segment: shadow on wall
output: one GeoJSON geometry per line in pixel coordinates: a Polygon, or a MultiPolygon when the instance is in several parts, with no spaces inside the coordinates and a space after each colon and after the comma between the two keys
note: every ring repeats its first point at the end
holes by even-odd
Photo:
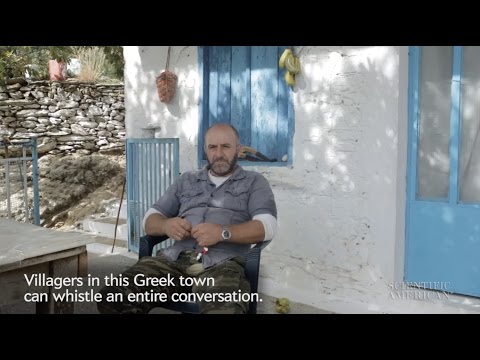
{"type": "MultiPolygon", "coordinates": [[[[398,54],[389,47],[298,47],[294,49],[302,64],[302,73],[296,77],[297,85],[294,89],[295,125],[293,166],[288,168],[267,168],[266,172],[271,173],[277,191],[286,194],[279,197],[280,207],[294,211],[308,207],[315,210],[303,214],[308,218],[299,220],[290,219],[285,234],[272,246],[281,251],[288,251],[294,256],[309,254],[332,265],[347,263],[360,267],[367,264],[371,249],[392,245],[372,243],[369,204],[376,203],[379,209],[388,197],[375,198],[367,191],[378,186],[389,189],[396,180],[381,166],[389,163],[397,148],[397,129],[391,111],[398,108],[398,54]],[[292,247],[288,239],[303,234],[309,238],[313,233],[311,228],[305,228],[303,224],[320,225],[323,229],[316,242],[312,240],[292,247]]],[[[128,137],[153,137],[153,132],[145,129],[148,123],[162,125],[162,133],[174,134],[181,138],[181,147],[196,159],[199,90],[197,48],[173,46],[171,50],[170,68],[178,77],[178,86],[175,97],[169,104],[161,103],[156,90],[156,78],[165,68],[168,47],[139,47],[127,54],[129,76],[125,76],[126,100],[130,118],[138,119],[127,124],[128,137]]]]}
{"type": "Polygon", "coordinates": [[[169,69],[178,76],[176,94],[170,102],[166,103],[161,102],[157,92],[156,79],[165,68],[167,56],[168,47],[144,47],[140,46],[137,53],[126,53],[125,56],[132,60],[132,64],[128,69],[131,75],[125,78],[125,88],[131,91],[126,96],[129,112],[136,119],[135,126],[127,124],[127,131],[128,137],[154,137],[154,131],[150,130],[161,127],[169,129],[169,133],[182,131],[178,127],[188,111],[189,100],[185,93],[191,94],[195,90],[193,85],[190,89],[186,87],[186,80],[196,76],[197,71],[193,65],[184,66],[188,61],[182,60],[182,56],[195,57],[194,47],[172,47],[169,69]],[[174,132],[171,130],[175,126],[174,132]]]}

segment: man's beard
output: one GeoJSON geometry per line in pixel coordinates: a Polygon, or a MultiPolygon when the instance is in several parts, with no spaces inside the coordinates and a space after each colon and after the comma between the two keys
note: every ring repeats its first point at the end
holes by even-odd
{"type": "Polygon", "coordinates": [[[236,153],[233,158],[231,162],[230,162],[224,158],[218,159],[216,159],[212,164],[207,157],[208,165],[208,169],[216,176],[225,176],[231,173],[235,168],[237,164],[238,158],[238,154],[236,153]],[[219,167],[216,163],[220,160],[225,160],[226,163],[228,163],[228,168],[226,168],[226,165],[222,164],[219,167]]]}

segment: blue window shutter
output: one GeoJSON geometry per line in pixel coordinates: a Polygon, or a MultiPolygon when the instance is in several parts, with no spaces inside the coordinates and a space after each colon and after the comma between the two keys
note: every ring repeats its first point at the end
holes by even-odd
{"type": "Polygon", "coordinates": [[[251,98],[250,94],[251,84],[251,76],[250,65],[251,51],[250,47],[241,46],[232,47],[232,62],[231,85],[232,92],[231,101],[231,124],[236,127],[239,132],[241,143],[245,145],[251,144],[251,98]]]}
{"type": "Polygon", "coordinates": [[[203,135],[208,127],[219,122],[225,122],[230,123],[238,129],[240,136],[240,142],[244,145],[253,147],[270,158],[275,158],[278,162],[282,162],[282,157],[287,154],[290,164],[293,133],[293,110],[291,90],[284,80],[285,70],[279,69],[278,60],[286,47],[243,46],[201,47],[199,51],[200,76],[201,84],[199,150],[199,161],[206,161],[205,154],[203,150],[203,135]]]}

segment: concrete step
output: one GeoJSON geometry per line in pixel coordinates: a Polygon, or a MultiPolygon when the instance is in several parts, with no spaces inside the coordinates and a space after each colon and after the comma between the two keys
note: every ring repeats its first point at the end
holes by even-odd
{"type": "MultiPolygon", "coordinates": [[[[111,249],[113,244],[113,238],[100,236],[96,235],[92,235],[89,233],[92,237],[97,245],[100,245],[108,247],[111,249]]],[[[117,237],[115,241],[114,248],[116,249],[120,249],[120,248],[124,249],[128,249],[128,241],[126,240],[120,239],[117,237]]],[[[89,250],[88,247],[87,245],[87,250],[89,250]]]]}
{"type": "MultiPolygon", "coordinates": [[[[120,199],[118,202],[111,206],[108,210],[107,216],[116,218],[118,214],[119,205],[120,203],[120,199]]],[[[122,219],[127,219],[127,204],[126,195],[124,195],[124,199],[123,199],[120,211],[120,215],[119,218],[122,219]]]]}
{"type": "MultiPolygon", "coordinates": [[[[115,229],[116,217],[105,217],[107,218],[93,219],[87,219],[83,220],[83,230],[90,232],[97,235],[114,239],[115,229]]],[[[128,240],[128,225],[126,219],[122,219],[120,218],[118,223],[117,232],[116,238],[122,240],[128,240]]]]}

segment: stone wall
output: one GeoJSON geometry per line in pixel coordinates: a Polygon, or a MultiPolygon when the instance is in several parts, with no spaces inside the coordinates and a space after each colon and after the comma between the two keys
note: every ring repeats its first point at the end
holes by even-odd
{"type": "MultiPolygon", "coordinates": [[[[87,84],[69,81],[61,82],[38,81],[28,83],[21,79],[18,83],[0,86],[0,144],[10,142],[9,151],[9,156],[15,156],[16,144],[23,142],[31,138],[37,138],[39,154],[77,153],[87,155],[95,152],[104,153],[123,153],[125,140],[125,123],[124,88],[123,84],[119,85],[101,84],[87,84]]],[[[4,155],[4,146],[0,146],[0,156],[4,155]]]]}

